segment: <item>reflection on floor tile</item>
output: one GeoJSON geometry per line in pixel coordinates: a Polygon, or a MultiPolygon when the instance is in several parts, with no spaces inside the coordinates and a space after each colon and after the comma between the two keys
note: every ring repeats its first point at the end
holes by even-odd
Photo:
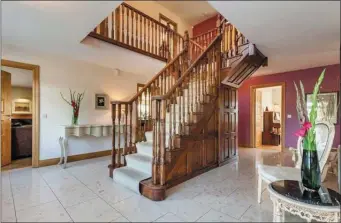
{"type": "MultiPolygon", "coordinates": [[[[217,222],[250,221],[259,222],[272,221],[272,203],[265,187],[262,196],[262,204],[257,204],[257,182],[256,167],[258,163],[265,163],[269,165],[283,165],[292,166],[291,154],[283,153],[273,150],[260,150],[243,148],[239,150],[239,158],[238,162],[228,164],[191,179],[167,191],[167,200],[159,202],[153,202],[115,183],[107,175],[107,166],[111,157],[99,158],[70,163],[67,168],[63,169],[59,166],[52,166],[35,169],[30,168],[1,172],[2,186],[1,190],[2,206],[2,221],[11,222],[20,221],[43,222],[68,222],[72,221],[79,222],[91,221],[114,222],[145,221],[168,222],[198,221],[203,222],[217,222]]],[[[337,190],[336,176],[329,174],[324,184],[332,189],[337,190]]],[[[286,214],[286,221],[294,222],[303,221],[297,217],[286,214]]]]}

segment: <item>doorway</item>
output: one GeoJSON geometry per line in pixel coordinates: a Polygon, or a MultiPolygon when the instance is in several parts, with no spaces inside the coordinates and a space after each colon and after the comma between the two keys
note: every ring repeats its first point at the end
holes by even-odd
{"type": "Polygon", "coordinates": [[[251,127],[250,125],[251,133],[251,147],[255,148],[264,149],[272,149],[283,150],[285,143],[285,83],[279,83],[277,84],[273,84],[253,86],[251,88],[251,127]]]}
{"type": "Polygon", "coordinates": [[[39,66],[35,65],[5,60],[1,60],[1,117],[2,126],[1,127],[1,164],[2,170],[6,170],[27,167],[27,166],[38,167],[39,165],[39,66]]]}

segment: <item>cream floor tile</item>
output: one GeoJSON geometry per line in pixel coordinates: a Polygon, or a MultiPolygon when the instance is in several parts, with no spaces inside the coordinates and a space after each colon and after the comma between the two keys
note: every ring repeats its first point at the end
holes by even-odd
{"type": "Polygon", "coordinates": [[[118,218],[111,222],[129,222],[128,219],[127,219],[124,217],[120,217],[118,218]]]}
{"type": "Polygon", "coordinates": [[[42,174],[42,176],[50,187],[55,190],[61,190],[66,189],[73,186],[78,185],[82,185],[82,183],[73,176],[67,172],[65,171],[54,171],[50,172],[46,172],[45,174],[42,174]]]}
{"type": "Polygon", "coordinates": [[[44,182],[42,180],[41,183],[37,184],[29,185],[12,185],[11,189],[14,195],[22,195],[35,193],[39,193],[39,191],[44,190],[44,189],[49,186],[44,182]]]}
{"type": "Polygon", "coordinates": [[[16,222],[15,208],[14,205],[12,196],[9,194],[3,195],[2,193],[1,200],[2,198],[2,202],[1,209],[2,207],[1,214],[2,212],[1,218],[2,222],[16,222]]]}
{"type": "Polygon", "coordinates": [[[17,218],[18,222],[72,222],[72,221],[68,214],[63,207],[58,201],[54,201],[49,203],[48,203],[37,206],[22,210],[23,211],[17,211],[17,218]]]}
{"type": "Polygon", "coordinates": [[[137,194],[130,190],[125,188],[121,185],[114,183],[111,178],[107,177],[109,178],[105,179],[97,180],[91,183],[88,187],[100,197],[110,204],[113,205],[120,201],[124,200],[133,196],[137,196],[137,194]]]}
{"type": "Polygon", "coordinates": [[[215,202],[210,204],[210,208],[211,207],[215,210],[221,212],[230,216],[236,219],[239,219],[248,209],[251,205],[251,204],[243,200],[239,200],[229,197],[225,199],[219,199],[215,202]]]}
{"type": "Polygon", "coordinates": [[[238,222],[238,220],[231,217],[227,215],[220,212],[214,210],[210,210],[210,211],[200,218],[197,222],[238,222]]]}
{"type": "Polygon", "coordinates": [[[171,213],[167,213],[167,214],[157,219],[155,222],[183,222],[183,220],[175,215],[176,214],[171,213]]]}
{"type": "Polygon", "coordinates": [[[108,172],[103,170],[92,171],[94,170],[86,171],[82,170],[82,171],[73,172],[72,175],[78,180],[84,184],[88,186],[92,185],[94,181],[106,180],[110,179],[112,182],[112,179],[108,177],[108,172]]]}
{"type": "Polygon", "coordinates": [[[226,206],[226,201],[228,200],[228,196],[213,192],[206,192],[208,193],[203,193],[195,197],[193,200],[194,201],[202,205],[204,205],[208,206],[212,208],[219,208],[225,206],[226,206]]]}
{"type": "Polygon", "coordinates": [[[261,208],[257,206],[251,206],[243,215],[240,219],[240,221],[245,222],[272,222],[273,220],[272,210],[264,209],[261,208]]]}
{"type": "Polygon", "coordinates": [[[12,188],[13,187],[17,187],[24,186],[30,187],[37,186],[46,186],[46,183],[42,177],[38,174],[27,175],[23,174],[16,174],[15,176],[11,175],[10,179],[12,188]]]}
{"type": "Polygon", "coordinates": [[[89,200],[79,204],[66,208],[67,211],[75,222],[111,222],[123,216],[119,213],[100,198],[94,198],[96,199],[89,200]]]}
{"type": "Polygon", "coordinates": [[[165,212],[170,212],[174,214],[180,218],[184,221],[192,222],[197,220],[206,213],[210,210],[210,207],[203,205],[197,203],[192,200],[188,200],[184,199],[180,200],[165,200],[157,203],[165,212]]]}
{"type": "Polygon", "coordinates": [[[192,199],[201,193],[195,190],[192,190],[188,187],[183,187],[183,185],[178,185],[172,188],[171,188],[166,192],[167,200],[175,200],[188,199],[192,199]]]}
{"type": "Polygon", "coordinates": [[[75,205],[82,202],[99,197],[84,185],[73,185],[71,186],[66,188],[62,190],[53,190],[55,194],[60,201],[64,207],[67,207],[75,205]]]}
{"type": "Polygon", "coordinates": [[[56,196],[54,194],[51,189],[47,186],[43,187],[41,187],[34,189],[21,191],[14,193],[14,199],[15,207],[17,211],[42,204],[57,200],[56,196]]]}
{"type": "Polygon", "coordinates": [[[138,195],[135,196],[131,197],[120,202],[115,204],[114,208],[118,211],[131,222],[150,222],[155,220],[168,212],[162,210],[157,204],[157,203],[138,195]]]}

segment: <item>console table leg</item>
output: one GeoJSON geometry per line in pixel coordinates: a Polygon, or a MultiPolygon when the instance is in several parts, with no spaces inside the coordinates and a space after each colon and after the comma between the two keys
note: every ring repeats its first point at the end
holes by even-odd
{"type": "Polygon", "coordinates": [[[64,162],[63,167],[65,170],[67,162],[68,150],[68,138],[65,138],[63,143],[64,157],[64,162]]]}
{"type": "Polygon", "coordinates": [[[63,163],[64,155],[64,150],[63,146],[64,148],[63,144],[64,142],[62,141],[64,141],[63,137],[59,137],[59,144],[61,149],[61,153],[60,160],[58,164],[59,165],[61,165],[63,163]]]}

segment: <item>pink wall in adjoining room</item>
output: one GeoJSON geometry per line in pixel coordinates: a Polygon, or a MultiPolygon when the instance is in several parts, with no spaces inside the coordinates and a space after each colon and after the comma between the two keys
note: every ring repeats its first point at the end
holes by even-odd
{"type": "Polygon", "coordinates": [[[212,17],[207,19],[202,22],[198,24],[194,25],[192,30],[193,36],[194,37],[207,32],[212,29],[216,28],[216,24],[217,18],[218,15],[216,15],[212,17]]]}
{"type": "MultiPolygon", "coordinates": [[[[304,85],[306,93],[312,93],[315,84],[323,69],[326,68],[326,72],[324,80],[321,86],[321,93],[340,91],[340,64],[319,67],[276,74],[253,77],[245,81],[239,89],[238,94],[239,121],[238,124],[238,140],[240,145],[250,145],[250,86],[256,85],[285,82],[285,105],[286,109],[285,114],[285,147],[296,147],[297,140],[297,136],[294,135],[295,131],[299,128],[296,109],[296,92],[294,86],[294,80],[297,84],[301,80],[304,85]],[[291,114],[292,118],[287,118],[287,114],[291,114]]],[[[337,147],[340,143],[340,121],[338,117],[338,122],[335,126],[335,136],[333,144],[333,147],[337,147]]]]}

